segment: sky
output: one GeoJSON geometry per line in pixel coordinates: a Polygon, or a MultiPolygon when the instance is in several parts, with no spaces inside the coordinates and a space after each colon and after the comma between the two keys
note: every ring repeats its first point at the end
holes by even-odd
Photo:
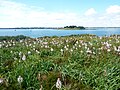
{"type": "Polygon", "coordinates": [[[68,25],[72,25],[88,27],[120,27],[120,0],[0,0],[0,28],[17,27],[63,27],[68,25]]]}

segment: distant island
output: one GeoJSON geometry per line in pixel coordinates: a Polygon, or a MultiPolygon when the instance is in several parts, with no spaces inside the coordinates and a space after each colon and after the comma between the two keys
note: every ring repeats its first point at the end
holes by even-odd
{"type": "Polygon", "coordinates": [[[73,25],[71,26],[66,26],[62,28],[58,28],[60,29],[69,30],[84,30],[86,28],[82,26],[77,26],[73,25]]]}

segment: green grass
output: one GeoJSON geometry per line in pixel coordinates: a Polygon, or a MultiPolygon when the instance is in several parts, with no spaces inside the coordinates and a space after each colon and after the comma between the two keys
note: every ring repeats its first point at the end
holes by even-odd
{"type": "Polygon", "coordinates": [[[12,38],[12,40],[1,39],[0,44],[0,77],[3,81],[0,85],[0,90],[39,90],[42,84],[43,89],[41,90],[58,90],[55,86],[58,77],[61,81],[62,82],[62,86],[61,90],[116,90],[120,89],[120,36],[118,35],[113,35],[108,37],[104,36],[102,38],[94,35],[90,35],[86,34],[88,35],[76,35],[61,37],[53,37],[31,38],[26,38],[17,40],[12,38]],[[21,86],[16,79],[20,76],[23,78],[23,83],[22,81],[21,86]],[[26,56],[26,60],[21,60],[24,55],[26,56]],[[53,51],[50,51],[52,47],[53,51]],[[62,49],[63,51],[60,50],[62,49]]]}

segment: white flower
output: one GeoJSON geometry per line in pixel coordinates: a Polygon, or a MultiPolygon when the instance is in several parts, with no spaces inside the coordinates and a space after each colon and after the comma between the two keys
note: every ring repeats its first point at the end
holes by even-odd
{"type": "Polygon", "coordinates": [[[107,48],[107,52],[110,52],[112,50],[108,49],[107,48]]]}
{"type": "Polygon", "coordinates": [[[78,46],[81,47],[81,45],[78,46]]]}
{"type": "Polygon", "coordinates": [[[36,52],[37,53],[39,54],[40,53],[37,49],[36,52]]]}
{"type": "Polygon", "coordinates": [[[18,83],[20,83],[20,85],[23,81],[23,79],[20,75],[17,79],[18,83]]]}
{"type": "Polygon", "coordinates": [[[0,45],[0,49],[2,47],[1,43],[0,45]]]}
{"type": "Polygon", "coordinates": [[[22,41],[24,40],[20,40],[20,43],[24,42],[22,41]]]}
{"type": "Polygon", "coordinates": [[[82,49],[80,52],[83,53],[82,49]]]}
{"type": "Polygon", "coordinates": [[[13,53],[13,51],[10,51],[10,53],[13,53]]]}
{"type": "Polygon", "coordinates": [[[32,44],[29,44],[29,46],[32,46],[32,44]]]}
{"type": "Polygon", "coordinates": [[[28,50],[28,55],[31,54],[30,50],[29,52],[28,50]]]}
{"type": "Polygon", "coordinates": [[[19,52],[19,56],[21,56],[21,54],[23,53],[19,52]]]}
{"type": "Polygon", "coordinates": [[[89,47],[86,52],[90,54],[93,52],[90,50],[89,51],[89,47]]]}
{"type": "Polygon", "coordinates": [[[24,55],[23,54],[22,60],[26,60],[26,56],[24,55]]]}
{"type": "Polygon", "coordinates": [[[48,48],[47,44],[46,46],[45,44],[45,48],[48,48]]]}
{"type": "Polygon", "coordinates": [[[73,49],[69,50],[72,52],[73,52],[73,49]]]}
{"type": "Polygon", "coordinates": [[[60,82],[60,78],[58,78],[56,84],[56,88],[60,89],[62,85],[61,80],[60,82]]]}
{"type": "Polygon", "coordinates": [[[14,60],[17,60],[16,56],[15,58],[14,56],[14,60]]]}
{"type": "Polygon", "coordinates": [[[63,49],[59,50],[62,52],[63,52],[63,49]]]}
{"type": "Polygon", "coordinates": [[[1,77],[0,79],[0,83],[1,85],[4,81],[1,77]]]}
{"type": "Polygon", "coordinates": [[[65,50],[67,47],[68,46],[64,46],[65,50]]]}
{"type": "Polygon", "coordinates": [[[66,46],[69,47],[69,45],[66,46]]]}
{"type": "Polygon", "coordinates": [[[102,37],[98,37],[101,39],[102,39],[102,37]]]}
{"type": "Polygon", "coordinates": [[[8,47],[8,45],[5,46],[8,47]]]}
{"type": "Polygon", "coordinates": [[[76,41],[76,44],[78,44],[78,41],[76,41]]]}
{"type": "Polygon", "coordinates": [[[51,51],[53,51],[53,48],[51,48],[51,51]]]}
{"type": "Polygon", "coordinates": [[[93,54],[96,54],[94,51],[93,54]]]}
{"type": "Polygon", "coordinates": [[[68,50],[68,48],[65,49],[68,50]]]}

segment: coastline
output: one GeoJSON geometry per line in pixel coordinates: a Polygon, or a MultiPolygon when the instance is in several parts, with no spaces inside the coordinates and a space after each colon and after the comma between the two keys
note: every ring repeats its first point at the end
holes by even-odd
{"type": "Polygon", "coordinates": [[[65,30],[91,30],[102,29],[107,28],[105,29],[109,28],[113,29],[114,28],[120,28],[120,27],[85,27],[85,29],[75,28],[70,28],[56,27],[14,27],[12,28],[0,28],[1,29],[52,29],[65,30]]]}

